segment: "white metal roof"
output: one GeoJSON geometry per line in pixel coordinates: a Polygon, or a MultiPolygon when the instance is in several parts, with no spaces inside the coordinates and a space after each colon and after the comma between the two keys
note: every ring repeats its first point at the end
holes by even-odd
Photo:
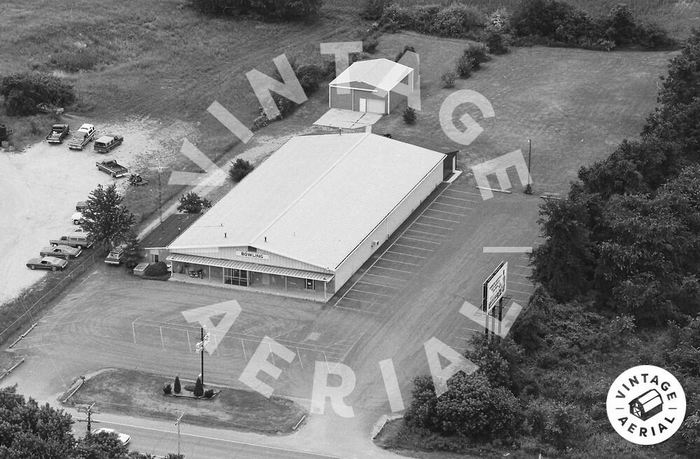
{"type": "Polygon", "coordinates": [[[391,91],[408,75],[414,70],[402,64],[382,58],[372,60],[358,61],[354,63],[332,81],[330,83],[331,86],[344,86],[351,87],[353,82],[361,82],[385,91],[391,91]]]}
{"type": "Polygon", "coordinates": [[[328,270],[334,270],[411,191],[429,172],[443,161],[445,155],[426,149],[373,134],[318,135],[294,137],[244,179],[169,246],[171,251],[208,247],[230,247],[251,246],[328,270]]]}

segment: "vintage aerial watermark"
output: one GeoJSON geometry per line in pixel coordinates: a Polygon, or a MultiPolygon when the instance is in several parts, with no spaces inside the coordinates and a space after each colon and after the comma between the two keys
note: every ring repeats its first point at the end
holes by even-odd
{"type": "Polygon", "coordinates": [[[686,410],[686,399],[684,390],[676,378],[664,369],[649,365],[643,365],[628,369],[618,376],[610,387],[607,397],[606,406],[608,418],[614,429],[626,440],[639,445],[652,445],[660,443],[668,439],[678,431],[684,419],[686,410]]]}

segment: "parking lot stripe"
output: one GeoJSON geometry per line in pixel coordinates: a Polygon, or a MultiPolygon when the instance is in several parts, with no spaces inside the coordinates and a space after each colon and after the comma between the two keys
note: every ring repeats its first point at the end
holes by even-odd
{"type": "MultiPolygon", "coordinates": [[[[423,259],[427,258],[423,256],[414,255],[402,252],[399,252],[390,250],[386,252],[388,253],[397,254],[415,258],[423,259]]],[[[388,261],[392,261],[394,260],[390,260],[388,261]]]]}
{"type": "Polygon", "coordinates": [[[366,314],[374,316],[378,316],[380,314],[379,313],[371,311],[361,309],[357,308],[346,307],[342,306],[337,306],[337,305],[333,307],[335,307],[339,309],[341,309],[358,313],[366,314]]]}
{"type": "Polygon", "coordinates": [[[418,264],[414,263],[405,262],[387,259],[385,257],[378,261],[383,261],[389,263],[397,263],[412,266],[418,266],[418,264]]]}
{"type": "Polygon", "coordinates": [[[482,196],[478,193],[474,193],[473,191],[462,190],[455,188],[451,188],[453,187],[449,188],[448,187],[448,191],[463,194],[475,196],[482,196]]]}
{"type": "Polygon", "coordinates": [[[374,268],[378,269],[382,269],[409,274],[413,274],[413,272],[409,271],[402,270],[393,268],[389,268],[381,266],[374,266],[374,268]]]}
{"type": "MultiPolygon", "coordinates": [[[[435,250],[423,248],[406,244],[396,243],[393,245],[397,246],[410,248],[423,251],[432,252],[435,250]]],[[[423,242],[427,242],[429,241],[425,241],[423,242]]],[[[438,243],[433,243],[436,244],[438,243]]]]}
{"type": "Polygon", "coordinates": [[[383,284],[378,284],[366,281],[367,280],[361,280],[363,281],[359,281],[358,284],[364,284],[378,287],[385,288],[393,290],[399,290],[399,288],[397,287],[387,285],[383,284]]]}
{"type": "MultiPolygon", "coordinates": [[[[405,279],[390,276],[379,274],[368,272],[364,274],[368,276],[380,277],[384,279],[390,279],[394,281],[396,281],[402,284],[405,282],[405,279]]],[[[357,281],[362,283],[362,280],[357,281]]]]}
{"type": "Polygon", "coordinates": [[[446,227],[430,224],[419,222],[415,222],[414,225],[419,225],[431,227],[446,230],[451,231],[454,229],[452,228],[446,227]]]}
{"type": "Polygon", "coordinates": [[[424,215],[420,218],[424,219],[428,219],[435,220],[443,222],[454,223],[461,223],[461,221],[448,219],[436,217],[433,217],[428,215],[424,215]]]}
{"type": "Polygon", "coordinates": [[[455,216],[464,217],[462,216],[468,215],[464,213],[460,213],[445,211],[433,208],[430,208],[432,209],[428,209],[432,212],[437,212],[455,216]]]}
{"type": "Polygon", "coordinates": [[[385,297],[391,297],[391,295],[373,292],[366,291],[358,289],[355,287],[354,287],[351,293],[355,292],[360,293],[378,296],[385,297]]]}
{"type": "MultiPolygon", "coordinates": [[[[407,231],[408,232],[415,232],[430,236],[436,237],[443,238],[446,236],[442,234],[433,233],[417,230],[413,228],[412,228],[407,231]]],[[[439,242],[434,242],[434,243],[439,245],[441,243],[439,242]]],[[[429,241],[424,241],[427,242],[431,242],[429,241]]]]}
{"type": "MultiPolygon", "coordinates": [[[[454,204],[451,204],[437,201],[432,204],[437,205],[453,207],[458,209],[469,210],[473,208],[469,207],[466,207],[454,204]]],[[[467,213],[463,214],[461,215],[466,215],[467,213]]]]}

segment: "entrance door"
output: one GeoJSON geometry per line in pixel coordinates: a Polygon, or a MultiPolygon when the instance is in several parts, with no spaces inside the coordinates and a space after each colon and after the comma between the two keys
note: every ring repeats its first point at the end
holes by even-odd
{"type": "Polygon", "coordinates": [[[365,98],[360,98],[359,101],[359,111],[362,112],[367,112],[367,99],[365,98]]]}

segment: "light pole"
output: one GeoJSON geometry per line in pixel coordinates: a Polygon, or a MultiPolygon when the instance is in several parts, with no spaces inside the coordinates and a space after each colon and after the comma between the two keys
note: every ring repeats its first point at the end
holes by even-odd
{"type": "Polygon", "coordinates": [[[202,387],[204,387],[204,355],[205,347],[209,340],[209,333],[205,334],[204,327],[200,327],[201,335],[201,341],[196,344],[196,348],[199,353],[200,351],[201,357],[201,377],[202,387]]]}
{"type": "Polygon", "coordinates": [[[180,424],[182,419],[184,415],[184,411],[178,418],[175,423],[177,427],[177,455],[179,459],[181,457],[180,440],[180,424]]]}
{"type": "Polygon", "coordinates": [[[531,139],[528,139],[528,147],[529,145],[528,152],[528,179],[527,184],[525,190],[525,194],[531,194],[533,193],[532,189],[531,180],[531,161],[532,143],[531,139]]]}

